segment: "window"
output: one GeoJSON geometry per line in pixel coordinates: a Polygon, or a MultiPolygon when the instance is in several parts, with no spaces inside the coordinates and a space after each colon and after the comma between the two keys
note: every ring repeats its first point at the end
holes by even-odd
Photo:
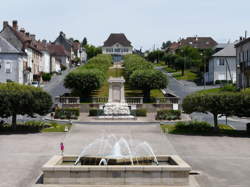
{"type": "Polygon", "coordinates": [[[219,59],[219,66],[224,66],[225,64],[225,59],[219,59]]]}
{"type": "Polygon", "coordinates": [[[11,73],[11,66],[10,62],[6,62],[5,65],[5,72],[7,73],[11,73]]]}

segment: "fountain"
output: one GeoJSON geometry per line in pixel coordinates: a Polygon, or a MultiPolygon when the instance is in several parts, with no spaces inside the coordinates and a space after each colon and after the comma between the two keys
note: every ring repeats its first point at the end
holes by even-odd
{"type": "Polygon", "coordinates": [[[148,142],[136,140],[131,140],[127,141],[124,137],[117,137],[114,135],[104,136],[97,139],[88,145],[84,147],[78,156],[55,156],[42,167],[44,184],[52,184],[73,185],[77,184],[94,185],[151,185],[180,186],[189,185],[189,173],[192,168],[177,155],[156,155],[148,142]]]}
{"type": "Polygon", "coordinates": [[[109,94],[108,103],[105,104],[103,108],[104,110],[104,116],[99,116],[100,119],[108,119],[112,118],[121,119],[132,119],[135,117],[131,115],[130,114],[130,109],[128,105],[125,100],[125,96],[124,87],[125,79],[122,77],[111,77],[108,82],[109,82],[109,94]]]}

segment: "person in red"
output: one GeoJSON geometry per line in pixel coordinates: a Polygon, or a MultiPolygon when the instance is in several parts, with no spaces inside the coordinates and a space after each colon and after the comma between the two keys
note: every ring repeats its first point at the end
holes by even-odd
{"type": "Polygon", "coordinates": [[[64,150],[64,145],[62,141],[60,144],[61,153],[63,156],[64,150]]]}

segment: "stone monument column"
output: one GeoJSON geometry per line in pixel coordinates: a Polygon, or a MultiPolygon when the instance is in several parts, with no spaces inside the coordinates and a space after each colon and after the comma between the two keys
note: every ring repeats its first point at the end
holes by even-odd
{"type": "Polygon", "coordinates": [[[125,92],[124,85],[125,84],[121,83],[121,101],[120,99],[121,103],[125,103],[126,102],[125,99],[125,92]]]}

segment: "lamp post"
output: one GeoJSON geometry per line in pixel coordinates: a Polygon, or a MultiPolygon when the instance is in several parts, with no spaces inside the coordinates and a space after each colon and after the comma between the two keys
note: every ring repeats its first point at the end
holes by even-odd
{"type": "Polygon", "coordinates": [[[204,61],[204,72],[203,76],[204,82],[204,90],[206,87],[206,64],[203,57],[204,57],[203,53],[199,54],[201,55],[202,61],[203,63],[204,61]]]}
{"type": "Polygon", "coordinates": [[[181,49],[181,52],[184,58],[183,69],[183,77],[185,73],[185,69],[186,57],[183,49],[181,49]]]}

